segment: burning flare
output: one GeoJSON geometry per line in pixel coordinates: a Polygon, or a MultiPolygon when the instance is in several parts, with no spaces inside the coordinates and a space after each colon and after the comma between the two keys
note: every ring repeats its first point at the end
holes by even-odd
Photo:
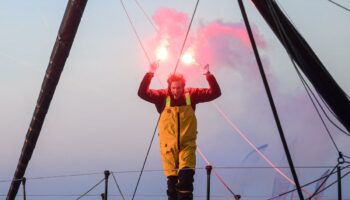
{"type": "Polygon", "coordinates": [[[159,61],[164,61],[168,58],[169,54],[168,49],[169,42],[167,40],[163,40],[156,50],[156,59],[159,61]]]}
{"type": "Polygon", "coordinates": [[[194,57],[194,53],[193,49],[190,49],[188,50],[182,55],[181,60],[183,63],[187,65],[196,64],[196,61],[194,57]]]}

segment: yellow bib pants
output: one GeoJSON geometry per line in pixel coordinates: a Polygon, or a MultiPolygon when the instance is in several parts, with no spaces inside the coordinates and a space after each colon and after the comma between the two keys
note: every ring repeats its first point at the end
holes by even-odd
{"type": "Polygon", "coordinates": [[[166,104],[165,108],[161,114],[160,121],[158,126],[159,132],[160,149],[162,161],[162,165],[164,172],[165,176],[178,176],[178,171],[185,167],[194,169],[196,165],[196,158],[195,154],[196,148],[197,126],[197,120],[194,112],[191,105],[189,94],[186,93],[186,106],[180,106],[170,107],[170,97],[167,97],[166,104]]]}

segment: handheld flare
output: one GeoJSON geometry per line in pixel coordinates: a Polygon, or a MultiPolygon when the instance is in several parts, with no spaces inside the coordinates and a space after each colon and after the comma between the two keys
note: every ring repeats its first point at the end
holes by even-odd
{"type": "Polygon", "coordinates": [[[167,40],[163,40],[156,50],[156,58],[158,62],[161,61],[165,61],[168,57],[169,56],[168,47],[169,44],[167,40]]]}

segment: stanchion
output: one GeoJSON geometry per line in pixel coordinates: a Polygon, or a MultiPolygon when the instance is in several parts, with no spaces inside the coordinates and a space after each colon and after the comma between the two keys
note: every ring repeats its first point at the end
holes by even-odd
{"type": "Polygon", "coordinates": [[[110,174],[110,173],[107,169],[105,172],[104,170],[105,180],[105,189],[104,196],[104,200],[107,200],[108,198],[108,178],[110,174]]]}
{"type": "Polygon", "coordinates": [[[23,196],[23,200],[26,200],[26,179],[24,176],[22,179],[23,196]]]}
{"type": "Polygon", "coordinates": [[[341,174],[341,168],[339,165],[337,168],[337,172],[338,186],[338,200],[342,200],[342,189],[341,174]]]}
{"type": "Polygon", "coordinates": [[[210,179],[212,168],[212,166],[211,165],[207,165],[206,167],[207,175],[207,198],[205,199],[210,200],[210,179]]]}

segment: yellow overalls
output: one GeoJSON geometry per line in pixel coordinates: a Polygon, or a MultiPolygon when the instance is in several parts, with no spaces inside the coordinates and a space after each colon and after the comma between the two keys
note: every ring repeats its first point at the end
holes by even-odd
{"type": "Polygon", "coordinates": [[[165,176],[177,176],[178,170],[184,168],[184,167],[195,168],[196,162],[196,158],[195,154],[196,148],[197,124],[197,120],[194,112],[191,105],[191,101],[189,93],[185,93],[186,101],[186,106],[179,106],[171,107],[170,96],[166,97],[166,104],[164,109],[161,115],[158,127],[159,131],[160,147],[162,162],[162,164],[165,176]]]}

